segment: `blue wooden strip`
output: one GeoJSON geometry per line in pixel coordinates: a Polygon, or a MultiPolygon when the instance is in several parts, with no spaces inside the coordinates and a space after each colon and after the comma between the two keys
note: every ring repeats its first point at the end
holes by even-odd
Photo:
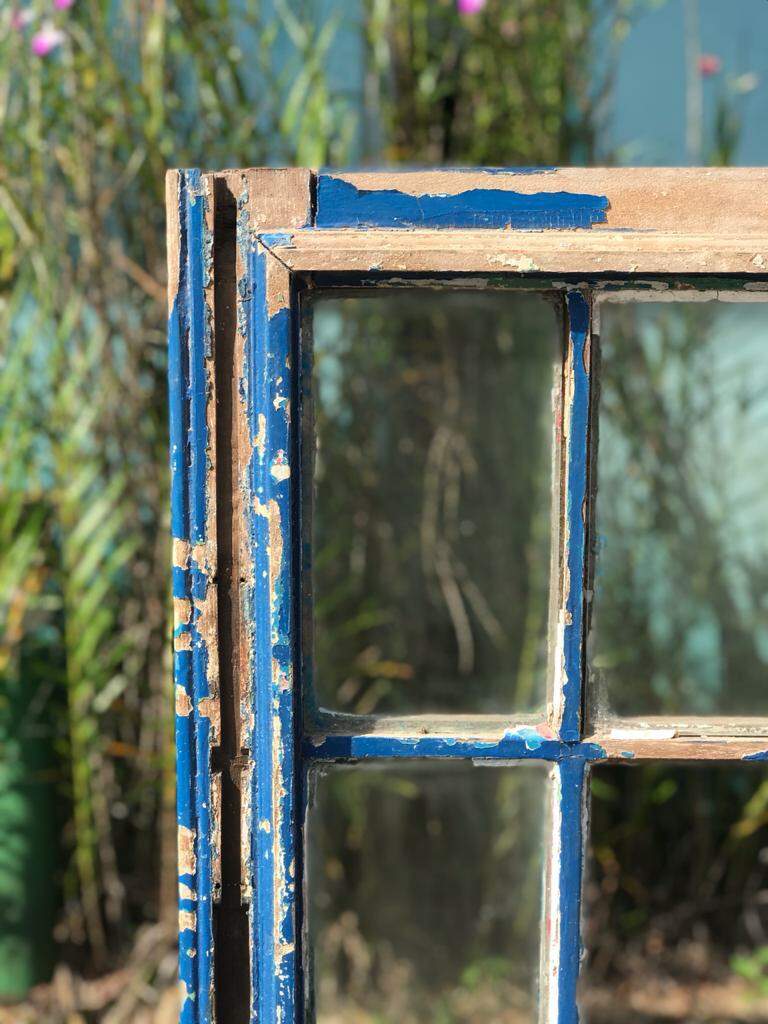
{"type": "Polygon", "coordinates": [[[360,189],[341,178],[320,174],[318,178],[316,228],[509,228],[533,230],[590,228],[593,224],[604,223],[609,203],[606,196],[563,192],[543,192],[528,194],[494,188],[474,188],[455,195],[437,194],[412,195],[395,189],[377,190],[360,189]]]}
{"type": "Polygon", "coordinates": [[[320,738],[305,738],[302,752],[304,759],[320,761],[426,757],[441,758],[465,758],[481,760],[534,760],[557,761],[568,759],[590,761],[603,759],[606,753],[599,745],[592,743],[565,743],[556,739],[543,738],[532,729],[521,729],[507,732],[498,740],[483,740],[436,736],[404,737],[385,736],[374,734],[329,734],[320,738]]]}
{"type": "Polygon", "coordinates": [[[294,668],[296,645],[294,613],[292,502],[293,446],[291,411],[294,393],[291,314],[287,307],[269,315],[267,301],[268,256],[260,246],[256,250],[246,240],[241,240],[246,259],[246,278],[240,289],[245,335],[245,388],[249,427],[254,443],[248,470],[249,496],[247,517],[254,576],[248,599],[248,617],[251,640],[251,687],[254,705],[254,771],[252,799],[251,860],[254,874],[252,916],[252,1020],[264,1024],[275,1021],[294,1022],[296,1001],[295,866],[294,668]]]}
{"type": "MultiPolygon", "coordinates": [[[[315,464],[314,454],[316,441],[313,408],[314,357],[313,346],[309,343],[301,343],[298,348],[299,369],[298,386],[297,421],[299,425],[297,462],[303,475],[301,484],[297,523],[297,533],[301,547],[300,557],[301,561],[300,570],[303,580],[313,580],[314,550],[314,539],[312,525],[312,505],[315,483],[312,477],[311,467],[315,464]]],[[[308,586],[302,591],[302,604],[299,625],[299,642],[301,646],[301,713],[303,722],[316,721],[321,709],[316,694],[312,644],[313,596],[308,586]]]]}
{"type": "MultiPolygon", "coordinates": [[[[182,324],[182,313],[179,294],[176,295],[168,322],[169,428],[170,437],[171,501],[171,527],[173,537],[187,539],[189,533],[186,496],[186,452],[187,438],[184,413],[185,405],[185,370],[182,355],[182,335],[186,328],[182,324]]],[[[174,576],[179,575],[174,566],[174,576]]]]}
{"type": "Polygon", "coordinates": [[[581,953],[580,920],[583,850],[584,843],[583,822],[584,785],[586,776],[586,762],[578,759],[561,761],[557,769],[560,792],[559,895],[558,917],[559,921],[559,955],[557,981],[558,1024],[578,1024],[577,988],[581,953]]]}
{"type": "Polygon", "coordinates": [[[582,695],[584,582],[585,574],[586,541],[587,449],[590,394],[589,343],[590,314],[588,302],[580,292],[573,291],[567,295],[569,364],[573,376],[568,409],[566,522],[567,536],[566,562],[567,570],[565,604],[563,686],[563,713],[560,732],[561,739],[572,741],[579,739],[582,695]]]}
{"type": "Polygon", "coordinates": [[[187,611],[174,633],[174,679],[176,691],[177,819],[179,834],[180,978],[185,992],[181,1010],[181,1024],[210,1024],[213,959],[212,911],[210,719],[200,712],[200,701],[210,697],[207,644],[199,629],[200,603],[205,600],[209,584],[207,570],[192,558],[193,546],[206,541],[208,431],[206,419],[207,373],[205,364],[204,227],[205,203],[197,170],[180,173],[179,216],[181,230],[179,288],[168,323],[171,472],[171,519],[174,542],[173,595],[187,611]]]}

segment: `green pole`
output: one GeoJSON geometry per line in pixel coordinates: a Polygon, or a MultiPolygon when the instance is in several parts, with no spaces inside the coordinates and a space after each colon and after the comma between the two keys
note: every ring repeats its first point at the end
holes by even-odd
{"type": "Polygon", "coordinates": [[[58,902],[56,872],[60,846],[55,781],[55,759],[52,733],[44,719],[49,717],[38,711],[34,697],[43,682],[33,674],[33,684],[25,687],[23,679],[0,679],[0,1002],[11,1002],[22,999],[33,985],[50,979],[55,957],[53,930],[58,902]]]}

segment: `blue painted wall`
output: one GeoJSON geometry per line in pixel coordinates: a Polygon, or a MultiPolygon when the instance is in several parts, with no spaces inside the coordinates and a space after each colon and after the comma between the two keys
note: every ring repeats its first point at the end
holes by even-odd
{"type": "MultiPolygon", "coordinates": [[[[632,28],[620,48],[618,69],[608,128],[604,141],[606,148],[616,148],[619,162],[626,165],[678,165],[687,163],[685,136],[685,0],[645,1],[644,12],[636,15],[632,28]]],[[[704,123],[710,130],[719,92],[733,90],[737,77],[753,72],[759,80],[755,89],[740,97],[738,108],[743,118],[743,128],[735,162],[740,165],[763,165],[768,161],[768,4],[765,0],[699,0],[700,43],[702,52],[720,57],[723,70],[704,80],[704,123]]],[[[705,130],[705,154],[712,132],[705,130]]]]}

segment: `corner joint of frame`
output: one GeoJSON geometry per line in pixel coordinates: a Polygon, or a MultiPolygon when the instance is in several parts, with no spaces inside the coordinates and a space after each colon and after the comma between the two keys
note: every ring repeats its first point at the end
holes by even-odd
{"type": "Polygon", "coordinates": [[[271,232],[253,235],[257,256],[263,257],[266,291],[267,313],[270,320],[283,311],[291,309],[291,296],[294,272],[281,251],[290,246],[291,234],[271,232]]]}

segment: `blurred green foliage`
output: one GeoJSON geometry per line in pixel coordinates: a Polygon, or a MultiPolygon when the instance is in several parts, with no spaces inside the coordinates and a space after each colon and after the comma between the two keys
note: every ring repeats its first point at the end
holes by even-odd
{"type": "Polygon", "coordinates": [[[734,955],[731,960],[731,965],[734,972],[744,978],[754,989],[757,994],[764,997],[768,995],[768,945],[763,945],[758,947],[750,953],[734,955]]]}
{"type": "MultiPolygon", "coordinates": [[[[57,862],[60,893],[42,892],[49,869],[0,888],[0,929],[6,901],[44,902],[46,915],[60,898],[56,937],[68,958],[93,970],[121,954],[139,922],[175,915],[175,829],[171,709],[169,705],[168,494],[165,371],[165,258],[163,180],[167,166],[226,167],[280,162],[313,165],[369,161],[503,165],[586,163],[596,160],[599,124],[613,69],[610,46],[626,32],[635,6],[628,0],[490,0],[481,14],[461,19],[452,0],[365,0],[353,27],[346,4],[324,20],[310,1],[237,4],[224,0],[77,0],[74,6],[38,0],[27,27],[14,23],[15,7],[0,12],[0,451],[0,753],[9,772],[0,775],[0,816],[8,799],[33,801],[37,822],[0,841],[0,864],[18,866],[45,846],[57,862]],[[339,34],[360,30],[366,52],[360,95],[329,74],[339,34]],[[45,57],[33,54],[30,39],[49,20],[62,38],[45,57]],[[608,46],[595,62],[595,35],[599,20],[608,46]]],[[[671,779],[660,773],[637,796],[643,807],[674,804],[671,779]]],[[[718,115],[718,156],[727,160],[738,126],[726,105],[718,115]]],[[[743,832],[765,818],[765,804],[744,796],[743,832]]],[[[467,965],[468,989],[495,973],[494,962],[467,965]]],[[[344,813],[360,827],[361,803],[350,788],[344,813]]],[[[626,828],[649,832],[645,811],[626,828]]]]}
{"type": "MultiPolygon", "coordinates": [[[[756,982],[763,968],[768,922],[765,914],[766,860],[766,774],[756,765],[720,764],[679,765],[658,763],[641,766],[599,766],[591,774],[590,868],[584,890],[585,944],[589,954],[588,988],[594,989],[608,982],[621,1000],[629,1000],[627,990],[649,983],[690,985],[692,992],[697,983],[726,983],[730,970],[759,995],[767,995],[756,982]]],[[[740,1019],[739,994],[734,989],[733,1019],[740,1019]]],[[[766,1008],[763,1004],[754,1019],[763,1020],[766,1008]]],[[[700,1007],[689,1019],[700,1019],[700,1007]]]]}
{"type": "MultiPolygon", "coordinates": [[[[37,4],[27,27],[13,22],[10,5],[0,15],[0,114],[4,149],[0,171],[0,433],[0,683],[0,741],[4,758],[18,768],[0,796],[17,801],[31,769],[12,744],[29,733],[55,753],[55,767],[38,786],[42,814],[52,786],[62,813],[50,822],[46,843],[59,848],[65,910],[56,936],[97,968],[128,940],[137,921],[175,913],[175,866],[172,718],[169,706],[167,461],[163,179],[168,165],[218,166],[284,161],[340,162],[346,156],[353,118],[347,103],[328,93],[324,69],[336,25],[315,26],[307,10],[280,4],[266,13],[225,2],[81,2],[67,10],[37,4]],[[54,21],[62,41],[46,56],[35,56],[30,45],[47,20],[54,21]],[[24,716],[10,694],[24,693],[24,716]]],[[[38,894],[20,885],[5,900],[38,903],[38,894]]],[[[32,831],[27,832],[24,858],[37,856],[32,831]]]]}

